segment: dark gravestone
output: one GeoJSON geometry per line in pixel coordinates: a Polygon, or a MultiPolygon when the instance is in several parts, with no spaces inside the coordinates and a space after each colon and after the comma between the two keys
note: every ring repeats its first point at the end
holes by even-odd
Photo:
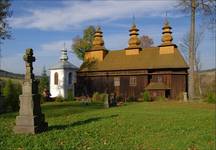
{"type": "Polygon", "coordinates": [[[109,97],[109,106],[113,107],[111,106],[117,106],[117,102],[115,93],[111,93],[109,97]]]}
{"type": "Polygon", "coordinates": [[[107,94],[105,94],[104,104],[104,108],[109,108],[110,107],[109,102],[109,95],[107,94]]]}
{"type": "Polygon", "coordinates": [[[16,125],[14,128],[14,132],[17,133],[29,133],[33,134],[45,131],[48,127],[48,123],[45,122],[45,118],[44,114],[42,114],[41,110],[40,101],[40,97],[38,93],[38,83],[39,83],[35,78],[33,72],[33,62],[35,61],[35,57],[33,55],[33,50],[31,49],[26,49],[26,52],[23,58],[25,62],[26,66],[26,72],[24,81],[22,87],[22,96],[21,94],[19,98],[20,100],[20,105],[19,116],[16,117],[16,125]]]}
{"type": "Polygon", "coordinates": [[[0,113],[3,113],[5,111],[4,108],[4,98],[1,94],[0,92],[0,113]]]}

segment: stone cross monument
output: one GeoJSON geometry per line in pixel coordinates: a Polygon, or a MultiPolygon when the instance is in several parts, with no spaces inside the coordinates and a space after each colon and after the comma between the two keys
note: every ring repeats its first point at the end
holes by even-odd
{"type": "Polygon", "coordinates": [[[14,128],[14,132],[17,133],[29,133],[33,134],[45,131],[48,127],[48,123],[45,122],[45,117],[43,113],[42,115],[40,104],[40,97],[38,93],[38,83],[39,83],[35,78],[33,72],[33,62],[35,61],[35,57],[33,55],[33,51],[30,47],[28,50],[27,48],[25,54],[23,57],[24,60],[26,65],[26,72],[24,81],[22,87],[22,96],[21,94],[19,98],[20,100],[20,105],[19,116],[16,117],[16,125],[14,128]]]}

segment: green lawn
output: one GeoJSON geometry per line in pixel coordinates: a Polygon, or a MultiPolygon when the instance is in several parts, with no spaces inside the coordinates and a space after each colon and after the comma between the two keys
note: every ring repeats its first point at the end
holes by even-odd
{"type": "Polygon", "coordinates": [[[49,131],[35,135],[17,135],[13,133],[12,129],[15,123],[15,117],[17,113],[0,114],[0,149],[3,150],[12,149],[37,150],[41,149],[44,150],[48,149],[52,150],[69,149],[67,150],[77,149],[88,150],[92,149],[105,150],[105,149],[128,150],[140,149],[151,150],[215,150],[215,108],[213,104],[197,103],[164,102],[151,102],[129,103],[120,107],[105,109],[99,104],[92,104],[88,106],[75,102],[67,102],[63,103],[50,103],[44,104],[42,108],[49,125],[49,131]]]}

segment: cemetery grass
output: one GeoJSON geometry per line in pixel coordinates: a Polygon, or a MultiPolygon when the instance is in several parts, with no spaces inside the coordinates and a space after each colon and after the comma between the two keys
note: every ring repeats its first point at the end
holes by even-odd
{"type": "Polygon", "coordinates": [[[46,117],[46,120],[49,124],[49,128],[47,132],[42,133],[35,135],[17,135],[13,133],[13,129],[15,122],[15,117],[18,113],[8,113],[0,115],[0,149],[3,150],[11,149],[18,150],[56,150],[65,149],[69,150],[76,149],[86,150],[94,149],[92,150],[114,149],[118,150],[123,149],[130,150],[135,149],[154,150],[158,149],[163,150],[215,150],[215,105],[203,103],[160,102],[150,102],[128,103],[123,106],[108,109],[104,109],[102,104],[97,103],[91,104],[88,106],[78,102],[63,102],[61,103],[46,103],[42,105],[42,110],[46,117]]]}

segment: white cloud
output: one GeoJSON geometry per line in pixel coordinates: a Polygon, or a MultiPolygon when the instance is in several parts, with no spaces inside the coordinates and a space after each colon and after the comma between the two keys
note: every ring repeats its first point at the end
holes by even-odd
{"type": "Polygon", "coordinates": [[[173,10],[175,9],[174,5],[176,5],[176,1],[165,0],[163,1],[116,1],[100,1],[94,0],[92,1],[72,1],[64,2],[63,7],[52,9],[54,8],[40,9],[38,8],[27,10],[27,14],[30,15],[16,17],[11,19],[11,23],[13,27],[22,28],[35,28],[43,30],[63,30],[72,27],[76,27],[83,23],[90,21],[94,21],[98,22],[103,20],[104,21],[110,21],[122,18],[130,18],[133,14],[137,17],[161,16],[164,16],[166,10],[167,11],[173,10]]]}
{"type": "Polygon", "coordinates": [[[64,47],[64,42],[65,44],[65,46],[68,51],[68,53],[69,61],[73,64],[79,67],[81,65],[82,61],[78,59],[76,55],[73,52],[72,54],[71,48],[72,40],[62,40],[58,41],[54,41],[47,43],[43,44],[39,47],[43,50],[35,54],[37,55],[40,62],[38,65],[38,67],[42,66],[46,64],[47,67],[48,65],[48,68],[56,64],[59,60],[61,54],[60,49],[61,51],[64,47]]]}
{"type": "Polygon", "coordinates": [[[41,45],[42,50],[49,51],[59,51],[64,48],[64,43],[66,48],[66,49],[70,50],[71,49],[72,41],[73,40],[61,40],[59,41],[55,41],[44,44],[41,45]]]}

